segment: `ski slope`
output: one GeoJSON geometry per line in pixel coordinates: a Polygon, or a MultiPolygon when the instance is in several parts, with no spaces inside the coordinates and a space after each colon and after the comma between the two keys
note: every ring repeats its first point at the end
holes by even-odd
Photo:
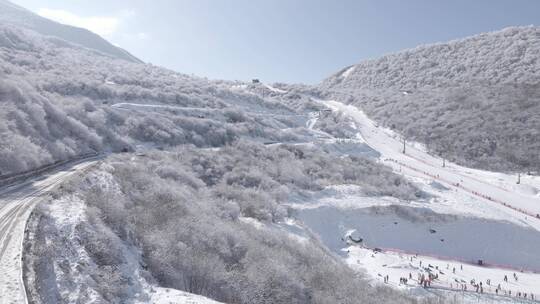
{"type": "Polygon", "coordinates": [[[0,191],[0,300],[0,304],[17,303],[28,303],[24,283],[22,277],[22,257],[23,243],[26,223],[34,207],[43,199],[45,195],[74,174],[84,170],[96,162],[94,161],[88,161],[76,165],[68,169],[62,170],[52,174],[46,175],[39,179],[6,188],[0,191]]]}
{"type": "MultiPolygon", "coordinates": [[[[443,160],[430,154],[418,144],[406,144],[406,153],[402,153],[403,149],[403,143],[399,137],[391,131],[380,127],[366,116],[361,110],[354,106],[341,103],[337,101],[319,101],[334,111],[341,112],[355,120],[358,131],[369,146],[380,153],[382,162],[404,175],[412,178],[421,177],[433,179],[457,192],[462,193],[482,199],[487,204],[492,204],[508,213],[521,216],[529,225],[540,231],[540,218],[534,218],[540,215],[540,197],[532,191],[528,192],[521,191],[520,187],[515,187],[516,178],[500,173],[492,173],[469,169],[452,163],[447,163],[446,167],[442,166],[443,160]],[[486,177],[495,174],[499,176],[496,184],[486,177]]],[[[528,186],[534,189],[538,186],[532,183],[528,186]]]]}
{"type": "MultiPolygon", "coordinates": [[[[407,143],[403,154],[403,140],[391,130],[380,127],[356,107],[332,100],[317,100],[334,111],[343,113],[353,119],[358,132],[358,137],[363,139],[371,148],[381,153],[380,162],[389,166],[396,172],[421,185],[436,182],[447,187],[450,191],[438,191],[439,198],[433,201],[439,204],[430,205],[430,209],[465,215],[508,221],[540,231],[540,219],[535,216],[540,213],[540,197],[537,192],[540,187],[540,179],[535,176],[523,176],[521,185],[516,185],[517,176],[466,168],[449,162],[443,167],[443,160],[428,153],[424,147],[417,143],[407,143]]],[[[418,274],[426,273],[426,269],[418,265],[420,260],[441,270],[439,279],[435,280],[432,287],[442,291],[459,291],[465,302],[476,301],[478,296],[496,302],[512,302],[516,300],[516,293],[521,292],[521,301],[526,292],[530,301],[533,293],[537,302],[540,293],[540,274],[512,269],[497,267],[484,267],[453,261],[449,258],[408,254],[399,250],[376,252],[361,246],[353,246],[343,250],[348,252],[347,263],[353,268],[366,273],[376,281],[400,289],[415,291],[419,286],[415,280],[418,274]],[[476,283],[484,282],[484,294],[476,293],[475,287],[469,282],[474,279],[476,283]],[[408,285],[400,284],[399,277],[409,277],[409,273],[413,276],[408,285]],[[388,283],[383,283],[387,274],[390,278],[388,283]],[[519,281],[514,280],[513,275],[516,271],[519,281]],[[509,279],[507,283],[503,279],[505,274],[509,279]],[[455,266],[457,273],[452,273],[455,266]],[[492,284],[487,285],[488,278],[492,284]],[[501,289],[497,288],[501,283],[501,289]]],[[[363,198],[359,202],[347,200],[347,204],[360,205],[377,205],[363,198]]],[[[324,204],[336,205],[336,201],[332,200],[324,204]]]]}

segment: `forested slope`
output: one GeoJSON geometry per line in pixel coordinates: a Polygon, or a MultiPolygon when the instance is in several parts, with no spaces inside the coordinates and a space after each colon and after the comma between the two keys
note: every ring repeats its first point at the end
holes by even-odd
{"type": "Polygon", "coordinates": [[[262,98],[256,95],[230,89],[232,83],[204,79],[180,74],[158,67],[111,58],[56,38],[42,36],[32,31],[0,23],[0,132],[2,139],[0,143],[0,172],[4,174],[18,172],[90,152],[133,150],[137,145],[170,146],[188,143],[200,146],[221,146],[241,136],[247,136],[263,140],[284,141],[295,138],[293,131],[280,131],[288,127],[295,127],[293,110],[270,98],[262,98]],[[113,104],[128,103],[172,106],[154,111],[144,108],[115,108],[113,104]]]}
{"type": "Polygon", "coordinates": [[[263,304],[318,303],[437,303],[431,298],[416,301],[387,287],[375,287],[333,255],[315,239],[288,225],[285,220],[292,215],[287,206],[290,197],[321,190],[330,185],[355,184],[366,190],[366,195],[386,195],[405,200],[412,198],[417,190],[413,185],[372,160],[350,157],[338,157],[327,154],[316,148],[304,148],[292,145],[269,147],[244,140],[220,149],[200,149],[190,146],[179,147],[166,152],[156,151],[143,156],[119,155],[108,158],[102,165],[58,190],[51,204],[45,205],[36,213],[37,241],[27,252],[27,261],[33,261],[31,267],[37,270],[35,279],[38,297],[51,304],[51,298],[64,299],[69,295],[83,302],[91,298],[108,303],[135,300],[144,296],[144,289],[139,286],[139,273],[149,282],[206,296],[227,303],[263,304]],[[74,211],[69,206],[74,204],[85,206],[74,211]],[[46,286],[54,286],[53,292],[43,292],[46,286]],[[140,261],[133,263],[134,254],[140,261]],[[71,222],[67,226],[56,222],[71,222]]]}
{"type": "Polygon", "coordinates": [[[364,62],[347,68],[327,79],[319,87],[326,96],[343,99],[360,107],[375,119],[414,140],[425,143],[432,152],[443,155],[465,165],[496,170],[538,171],[540,164],[540,46],[540,27],[511,27],[498,32],[483,34],[456,41],[418,47],[364,62]]]}

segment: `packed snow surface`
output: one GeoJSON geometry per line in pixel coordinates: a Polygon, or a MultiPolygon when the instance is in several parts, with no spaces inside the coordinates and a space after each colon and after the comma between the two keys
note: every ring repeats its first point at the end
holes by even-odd
{"type": "Polygon", "coordinates": [[[376,252],[372,250],[355,246],[345,249],[349,252],[346,261],[352,267],[368,274],[376,283],[386,284],[399,289],[407,290],[420,288],[418,279],[422,274],[427,277],[429,273],[437,274],[438,278],[431,282],[431,288],[456,290],[465,293],[478,293],[475,286],[482,282],[482,290],[484,294],[496,295],[517,300],[517,295],[521,292],[521,299],[527,293],[527,299],[540,298],[540,274],[506,269],[486,267],[449,260],[443,260],[430,257],[388,252],[376,252]],[[400,283],[400,278],[407,278],[407,283],[400,283]],[[384,276],[388,276],[388,282],[384,283],[384,276]]]}

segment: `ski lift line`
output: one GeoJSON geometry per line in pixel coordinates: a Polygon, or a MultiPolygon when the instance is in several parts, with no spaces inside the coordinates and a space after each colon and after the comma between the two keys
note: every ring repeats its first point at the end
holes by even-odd
{"type": "MultiPolygon", "coordinates": [[[[490,186],[495,187],[504,191],[511,193],[508,189],[495,184],[492,184],[483,180],[476,178],[476,177],[463,174],[461,172],[452,170],[454,174],[462,177],[471,179],[483,184],[490,186]]],[[[434,165],[422,159],[418,158],[414,156],[409,153],[404,153],[404,155],[410,158],[418,161],[422,163],[431,167],[434,165]]],[[[409,145],[408,148],[413,150],[415,151],[422,152],[413,146],[409,145]]],[[[432,157],[434,156],[429,155],[432,157]]]]}
{"type": "Polygon", "coordinates": [[[481,198],[490,202],[497,203],[503,206],[518,212],[536,219],[540,220],[540,218],[536,215],[520,208],[515,207],[510,204],[479,192],[468,188],[458,183],[454,183],[445,179],[441,177],[415,168],[399,161],[389,158],[388,160],[396,163],[400,165],[409,169],[427,176],[434,179],[441,181],[454,187],[460,188],[473,195],[477,197],[481,198]]]}
{"type": "MultiPolygon", "coordinates": [[[[519,208],[499,199],[495,199],[490,195],[486,195],[483,193],[475,191],[453,182],[436,177],[433,175],[430,176],[429,173],[410,167],[401,163],[401,164],[410,169],[440,180],[442,180],[451,185],[457,186],[474,195],[482,198],[488,201],[497,203],[518,212],[537,219],[540,220],[540,216],[534,211],[527,211],[520,208],[527,208],[530,206],[519,208]]],[[[493,188],[493,190],[502,190],[504,193],[503,197],[513,193],[507,190],[497,185],[493,185],[484,181],[478,180],[473,177],[466,176],[455,172],[444,172],[454,175],[454,177],[462,177],[476,183],[476,182],[493,188]]],[[[433,169],[435,167],[424,160],[419,159],[411,155],[406,154],[411,160],[415,160],[419,162],[419,164],[426,164],[433,169]]],[[[373,147],[370,143],[373,139],[370,133],[368,131],[364,136],[364,138],[367,142],[368,146],[373,147]]],[[[346,111],[337,106],[333,106],[331,101],[330,104],[326,104],[328,108],[338,111],[346,111]]],[[[367,120],[362,123],[369,126],[373,124],[372,120],[367,120]]],[[[413,150],[418,152],[418,149],[412,148],[413,150]]],[[[357,110],[354,106],[348,106],[357,110]]],[[[525,196],[517,194],[521,197],[525,198],[525,196]]],[[[359,115],[366,115],[360,112],[359,115]]],[[[367,130],[358,130],[361,132],[367,130]]],[[[364,118],[356,118],[360,120],[364,118]]],[[[353,112],[351,115],[355,115],[353,112]]],[[[519,202],[518,205],[522,205],[519,202]]],[[[528,196],[526,199],[529,200],[528,196]]]]}
{"type": "MultiPolygon", "coordinates": [[[[458,171],[453,171],[453,173],[457,175],[462,177],[471,179],[483,184],[490,186],[492,186],[507,192],[510,193],[512,192],[506,188],[484,181],[473,176],[465,175],[461,173],[458,171]]],[[[423,163],[429,166],[433,167],[433,165],[424,160],[421,159],[409,154],[404,154],[408,157],[423,163]]],[[[411,148],[414,149],[414,147],[411,148]]]]}
{"type": "Polygon", "coordinates": [[[457,184],[440,177],[418,169],[395,160],[394,161],[402,166],[414,171],[428,176],[429,177],[442,181],[450,185],[464,190],[469,193],[488,201],[497,203],[521,213],[530,216],[534,218],[538,218],[537,216],[522,209],[514,207],[507,203],[470,189],[458,183],[457,184]]]}
{"type": "MultiPolygon", "coordinates": [[[[471,176],[465,175],[459,172],[454,171],[453,173],[459,176],[466,178],[472,179],[480,183],[500,189],[509,193],[512,193],[509,190],[498,185],[492,184],[490,183],[474,177],[475,176],[471,176]]],[[[411,158],[421,162],[431,167],[433,167],[433,165],[429,163],[424,160],[417,158],[409,154],[404,154],[407,156],[411,158]]],[[[409,146],[409,148],[418,151],[414,146],[409,146]]],[[[374,122],[370,120],[368,123],[374,126],[374,122]]],[[[366,142],[366,144],[368,144],[369,145],[370,144],[366,142]]]]}

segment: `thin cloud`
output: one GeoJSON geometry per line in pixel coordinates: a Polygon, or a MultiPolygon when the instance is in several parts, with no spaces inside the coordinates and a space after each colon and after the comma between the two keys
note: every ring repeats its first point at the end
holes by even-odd
{"type": "Polygon", "coordinates": [[[60,23],[70,25],[87,29],[101,36],[110,36],[119,30],[118,29],[123,18],[133,16],[134,12],[123,12],[120,17],[100,16],[83,17],[68,11],[62,10],[42,8],[38,10],[38,14],[43,17],[51,19],[60,23]]]}

